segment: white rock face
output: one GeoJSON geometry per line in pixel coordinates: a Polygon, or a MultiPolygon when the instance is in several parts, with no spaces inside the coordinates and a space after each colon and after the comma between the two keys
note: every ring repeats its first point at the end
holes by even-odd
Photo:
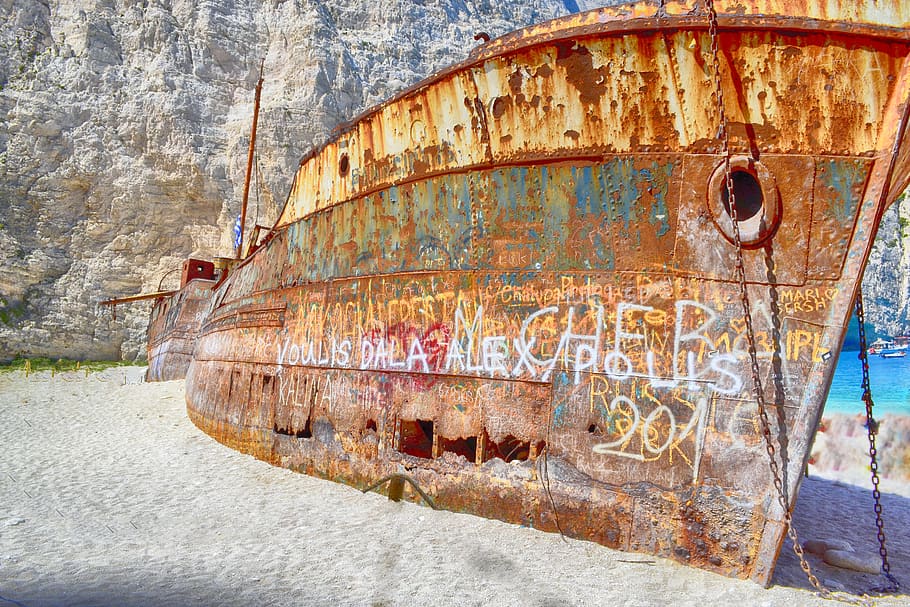
{"type": "Polygon", "coordinates": [[[266,60],[256,170],[249,222],[270,223],[283,202],[300,157],[341,122],[450,63],[462,59],[475,46],[474,33],[484,30],[494,36],[537,22],[603,4],[583,1],[533,0],[519,3],[451,0],[312,1],[204,0],[76,0],[62,1],[0,0],[0,237],[0,361],[21,354],[89,358],[143,358],[149,303],[119,307],[116,320],[98,306],[100,300],[177,286],[181,261],[188,256],[230,255],[232,223],[240,208],[254,95],[260,59],[266,60]]]}
{"type": "MultiPolygon", "coordinates": [[[[205,258],[231,253],[231,227],[240,207],[255,86],[261,58],[266,61],[255,178],[248,222],[269,224],[277,215],[300,157],[341,122],[466,55],[476,44],[474,34],[483,30],[493,37],[532,23],[614,2],[607,0],[527,0],[520,2],[477,0],[133,0],[0,0],[0,245],[0,361],[17,355],[104,359],[143,358],[149,303],[118,307],[117,319],[97,305],[100,300],[177,286],[181,261],[190,255],[205,258]]],[[[895,271],[904,283],[883,282],[880,293],[903,297],[900,321],[907,330],[907,246],[895,271]]],[[[890,304],[876,295],[878,309],[890,304]]]]}
{"type": "Polygon", "coordinates": [[[883,335],[894,336],[910,334],[910,197],[906,194],[884,213],[863,280],[863,291],[867,322],[883,335]]]}

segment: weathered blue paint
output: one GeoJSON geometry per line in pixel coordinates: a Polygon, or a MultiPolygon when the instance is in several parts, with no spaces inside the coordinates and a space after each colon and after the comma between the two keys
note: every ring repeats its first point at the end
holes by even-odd
{"type": "Polygon", "coordinates": [[[830,196],[818,201],[823,207],[826,215],[840,223],[852,222],[860,199],[856,187],[866,181],[867,174],[863,165],[848,160],[838,159],[823,159],[818,162],[819,169],[817,174],[824,191],[830,192],[830,196]]]}
{"type": "Polygon", "coordinates": [[[654,199],[654,203],[649,216],[649,222],[652,226],[656,226],[656,237],[664,237],[670,230],[669,216],[666,200],[669,188],[669,181],[675,168],[672,163],[660,164],[654,162],[651,168],[642,170],[642,174],[654,199]]]}

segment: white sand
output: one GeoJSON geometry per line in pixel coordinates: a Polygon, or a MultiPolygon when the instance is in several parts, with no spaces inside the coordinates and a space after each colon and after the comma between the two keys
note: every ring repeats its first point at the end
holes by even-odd
{"type": "MultiPolygon", "coordinates": [[[[185,417],[182,382],[141,384],[142,369],[113,369],[86,377],[83,373],[25,375],[18,373],[0,374],[0,605],[164,606],[169,605],[476,605],[480,606],[737,605],[833,605],[811,594],[796,559],[785,546],[772,587],[768,589],[645,555],[612,551],[601,546],[472,516],[434,511],[273,467],[223,447],[196,429],[185,417]]],[[[840,538],[864,555],[876,555],[869,490],[813,477],[803,484],[795,520],[802,539],[840,538]]],[[[910,490],[906,484],[889,487],[884,504],[893,572],[910,588],[910,490]]],[[[854,590],[868,588],[877,578],[823,565],[812,555],[819,577],[854,590]]],[[[907,594],[877,599],[879,605],[908,605],[907,594]]]]}

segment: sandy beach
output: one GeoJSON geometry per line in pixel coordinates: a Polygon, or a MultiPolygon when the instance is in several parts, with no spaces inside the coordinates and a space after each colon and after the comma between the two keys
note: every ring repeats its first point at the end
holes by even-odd
{"type": "MultiPolygon", "coordinates": [[[[590,543],[467,515],[437,511],[279,469],[223,447],[195,428],[185,416],[183,382],[142,383],[143,368],[117,368],[95,373],[3,373],[0,382],[0,605],[26,606],[331,605],[537,606],[668,605],[834,605],[814,595],[792,551],[785,545],[770,589],[645,555],[618,552],[590,543]]],[[[794,516],[802,541],[839,539],[863,558],[877,557],[874,521],[863,442],[839,436],[857,436],[855,420],[829,420],[816,445],[809,478],[804,480],[794,516]]],[[[895,463],[881,483],[892,572],[910,589],[910,490],[905,467],[895,463]]],[[[826,565],[816,553],[808,556],[819,578],[833,588],[862,593],[879,581],[877,576],[826,565]]],[[[910,605],[906,592],[874,599],[877,605],[910,605]]]]}

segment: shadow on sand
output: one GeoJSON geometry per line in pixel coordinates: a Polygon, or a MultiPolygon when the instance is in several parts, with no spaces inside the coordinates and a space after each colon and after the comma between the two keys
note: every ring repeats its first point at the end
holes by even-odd
{"type": "MultiPolygon", "coordinates": [[[[871,488],[867,488],[836,481],[812,477],[803,480],[793,517],[795,527],[801,541],[835,539],[848,542],[855,552],[865,558],[878,558],[879,548],[871,488]]],[[[882,503],[886,545],[891,572],[903,586],[899,596],[906,596],[910,586],[910,498],[886,492],[888,483],[886,478],[880,486],[883,490],[882,503]]],[[[807,559],[818,579],[831,590],[845,590],[853,594],[873,593],[871,589],[883,583],[884,579],[880,575],[861,573],[827,565],[818,555],[807,553],[807,559]]],[[[787,539],[782,549],[772,581],[772,585],[811,589],[809,581],[792,549],[791,541],[787,539]]]]}

